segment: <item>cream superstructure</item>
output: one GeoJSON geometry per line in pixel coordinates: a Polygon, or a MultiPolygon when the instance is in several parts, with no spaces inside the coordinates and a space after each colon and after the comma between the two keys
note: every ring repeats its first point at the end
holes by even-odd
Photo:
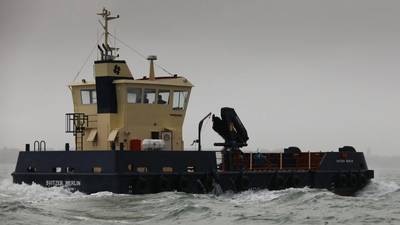
{"type": "Polygon", "coordinates": [[[160,139],[164,141],[166,150],[183,150],[182,129],[191,89],[193,85],[185,78],[177,75],[159,77],[155,76],[154,65],[155,56],[149,56],[150,66],[149,76],[142,76],[136,79],[124,60],[115,60],[119,56],[114,53],[119,49],[111,48],[108,44],[108,21],[119,17],[110,17],[110,12],[103,8],[103,12],[98,14],[104,18],[104,43],[99,49],[101,53],[101,60],[95,61],[94,66],[94,74],[95,82],[82,82],[69,85],[71,89],[75,113],[83,113],[88,116],[88,122],[84,132],[81,145],[77,146],[77,150],[111,150],[113,143],[118,147],[122,142],[125,149],[137,150],[138,143],[146,139],[160,139]]]}

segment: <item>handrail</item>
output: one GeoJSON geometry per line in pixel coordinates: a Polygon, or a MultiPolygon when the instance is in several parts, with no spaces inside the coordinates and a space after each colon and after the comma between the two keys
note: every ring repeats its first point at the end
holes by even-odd
{"type": "MultiPolygon", "coordinates": [[[[242,153],[242,157],[233,157],[231,163],[234,168],[240,166],[244,168],[248,171],[254,171],[277,170],[292,170],[294,169],[299,170],[310,171],[315,170],[319,168],[319,163],[323,155],[319,152],[313,152],[308,151],[304,152],[290,154],[286,154],[277,152],[275,153],[256,153],[254,152],[242,153]]],[[[218,151],[223,154],[221,154],[222,158],[225,157],[223,151],[218,151]]],[[[224,168],[228,170],[230,168],[224,168]]]]}
{"type": "Polygon", "coordinates": [[[35,142],[34,140],[34,151],[46,151],[46,142],[44,140],[38,141],[40,140],[36,140],[35,142]]]}
{"type": "Polygon", "coordinates": [[[46,151],[46,142],[43,140],[41,140],[40,143],[40,151],[43,151],[41,150],[46,151]],[[42,147],[42,143],[43,145],[43,150],[42,147]]]}
{"type": "Polygon", "coordinates": [[[35,142],[34,140],[34,151],[37,151],[35,150],[40,151],[40,143],[37,139],[35,142]],[[36,142],[37,144],[37,150],[36,147],[36,142]]]}

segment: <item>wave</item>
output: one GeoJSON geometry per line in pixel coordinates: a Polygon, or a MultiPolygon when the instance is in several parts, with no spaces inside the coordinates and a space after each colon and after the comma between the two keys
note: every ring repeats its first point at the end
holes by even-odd
{"type": "Polygon", "coordinates": [[[250,190],[239,193],[224,193],[218,196],[211,194],[190,194],[178,192],[164,192],[155,194],[139,195],[116,194],[109,192],[101,192],[89,195],[78,192],[71,192],[61,187],[46,188],[39,185],[15,184],[9,178],[0,181],[0,217],[4,216],[23,223],[60,220],[68,224],[72,219],[75,223],[96,224],[130,224],[134,223],[155,224],[175,224],[179,223],[188,224],[241,224],[245,223],[292,224],[307,224],[314,223],[321,224],[327,221],[331,223],[337,223],[337,212],[348,215],[344,218],[343,223],[355,223],[362,224],[380,220],[385,215],[397,222],[398,217],[395,211],[389,213],[381,210],[392,205],[400,198],[400,185],[393,180],[374,180],[357,194],[356,198],[338,196],[324,189],[294,188],[273,191],[267,190],[250,190]],[[364,215],[362,210],[375,212],[377,214],[364,215]],[[346,211],[357,210],[356,214],[346,214],[346,211]],[[329,212],[326,216],[321,212],[329,212]],[[17,217],[22,213],[24,217],[17,217]]]}
{"type": "Polygon", "coordinates": [[[85,194],[78,192],[71,192],[66,189],[62,187],[51,187],[47,188],[37,184],[27,185],[29,184],[17,184],[13,183],[11,179],[5,179],[0,182],[0,191],[5,199],[8,197],[18,201],[23,201],[32,203],[35,202],[39,202],[53,200],[69,198],[80,198],[85,196],[85,194]]]}
{"type": "Polygon", "coordinates": [[[380,197],[384,197],[388,195],[393,193],[400,192],[400,185],[394,181],[375,180],[371,180],[371,182],[363,189],[356,194],[357,197],[369,197],[373,198],[380,197]]]}
{"type": "Polygon", "coordinates": [[[329,196],[336,196],[331,192],[324,189],[312,189],[308,187],[302,188],[291,188],[280,190],[273,190],[273,191],[265,189],[263,190],[250,190],[235,194],[227,194],[220,196],[223,198],[230,198],[229,202],[233,204],[241,205],[246,204],[266,204],[270,203],[279,204],[287,204],[287,203],[300,201],[304,202],[318,198],[329,196]]]}
{"type": "MultiPolygon", "coordinates": [[[[145,195],[148,200],[154,198],[147,198],[150,196],[155,196],[154,199],[159,199],[159,195],[166,197],[166,195],[171,196],[171,193],[178,195],[174,197],[188,197],[185,195],[196,196],[207,196],[207,198],[219,200],[225,199],[229,199],[230,203],[235,204],[243,204],[262,203],[281,200],[282,201],[292,201],[297,199],[304,195],[311,195],[314,197],[318,195],[335,195],[327,190],[319,189],[313,189],[306,187],[304,188],[292,188],[281,190],[271,191],[266,189],[262,190],[249,190],[237,193],[226,192],[219,196],[210,195],[197,195],[174,192],[166,192],[162,193],[145,195]]],[[[70,192],[69,190],[62,187],[52,187],[48,188],[35,184],[30,185],[26,184],[14,184],[11,179],[4,179],[0,181],[0,197],[3,198],[12,197],[17,200],[22,200],[30,202],[34,202],[47,201],[57,199],[91,198],[100,198],[116,196],[132,196],[125,194],[117,194],[110,192],[100,192],[88,195],[77,191],[75,192],[70,192]]],[[[396,192],[400,192],[400,185],[394,181],[372,180],[365,188],[356,194],[357,197],[381,197],[396,192]]]]}

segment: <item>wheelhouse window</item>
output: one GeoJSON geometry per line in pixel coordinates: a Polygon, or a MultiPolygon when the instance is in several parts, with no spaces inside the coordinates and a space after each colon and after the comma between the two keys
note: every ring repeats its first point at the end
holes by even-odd
{"type": "Polygon", "coordinates": [[[156,90],[154,89],[145,89],[144,92],[144,103],[147,104],[155,104],[156,102],[156,90]]]}
{"type": "Polygon", "coordinates": [[[141,103],[142,95],[142,89],[138,88],[128,88],[127,93],[127,99],[128,103],[141,103]]]}
{"type": "Polygon", "coordinates": [[[84,89],[86,90],[81,90],[81,103],[84,104],[96,104],[97,102],[96,90],[94,89],[84,89]]]}
{"type": "Polygon", "coordinates": [[[187,91],[174,91],[173,98],[173,109],[176,110],[183,110],[185,107],[187,99],[188,93],[187,91]]]}
{"type": "Polygon", "coordinates": [[[157,99],[157,103],[160,104],[169,104],[169,99],[170,91],[168,90],[159,90],[157,99]]]}

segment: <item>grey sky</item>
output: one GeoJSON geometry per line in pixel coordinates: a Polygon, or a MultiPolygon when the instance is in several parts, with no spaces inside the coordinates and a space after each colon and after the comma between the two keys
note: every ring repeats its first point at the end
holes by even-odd
{"type": "MultiPolygon", "coordinates": [[[[400,116],[399,96],[400,14],[400,1],[337,0],[329,1],[138,1],[9,1],[0,0],[0,103],[0,146],[19,147],[36,139],[45,139],[52,148],[61,148],[66,141],[72,142],[72,138],[64,132],[64,113],[72,111],[71,97],[67,85],[73,78],[95,44],[99,27],[95,13],[105,6],[122,17],[112,22],[111,29],[116,31],[118,37],[144,53],[158,55],[160,63],[172,72],[185,76],[195,84],[184,127],[184,144],[189,145],[196,136],[197,122],[208,112],[218,113],[221,106],[231,106],[235,108],[248,130],[250,138],[248,150],[264,149],[272,150],[295,145],[305,150],[335,150],[342,145],[353,145],[360,150],[370,150],[375,154],[398,155],[400,116]]],[[[121,49],[120,54],[127,62],[136,77],[147,75],[148,63],[133,52],[117,43],[121,49]]],[[[220,138],[211,130],[210,121],[204,131],[204,149],[220,138]]],[[[92,67],[93,55],[79,78],[92,79],[92,67]]],[[[158,75],[166,74],[158,69],[158,75]]]]}

